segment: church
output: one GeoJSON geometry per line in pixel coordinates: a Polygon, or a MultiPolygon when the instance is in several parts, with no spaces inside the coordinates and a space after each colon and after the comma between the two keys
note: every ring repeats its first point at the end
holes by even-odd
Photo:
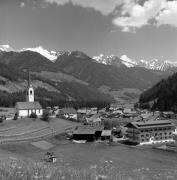
{"type": "Polygon", "coordinates": [[[16,112],[18,116],[18,118],[29,117],[30,117],[31,114],[34,113],[38,116],[36,117],[41,117],[43,115],[43,111],[42,107],[39,102],[34,101],[34,89],[31,82],[30,78],[30,74],[29,72],[28,85],[26,91],[26,102],[17,102],[15,106],[16,112]]]}

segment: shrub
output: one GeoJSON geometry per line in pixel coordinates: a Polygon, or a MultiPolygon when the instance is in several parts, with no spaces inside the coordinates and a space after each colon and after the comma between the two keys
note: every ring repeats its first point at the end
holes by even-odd
{"type": "Polygon", "coordinates": [[[30,118],[32,118],[36,119],[37,117],[36,113],[32,112],[30,116],[30,118]]]}
{"type": "Polygon", "coordinates": [[[1,116],[0,118],[0,122],[1,124],[4,120],[3,116],[1,116]]]}
{"type": "Polygon", "coordinates": [[[49,122],[50,118],[49,120],[49,112],[45,110],[43,113],[42,118],[43,121],[49,122]]]}
{"type": "Polygon", "coordinates": [[[18,113],[15,113],[14,118],[13,120],[17,120],[18,118],[18,113]]]}

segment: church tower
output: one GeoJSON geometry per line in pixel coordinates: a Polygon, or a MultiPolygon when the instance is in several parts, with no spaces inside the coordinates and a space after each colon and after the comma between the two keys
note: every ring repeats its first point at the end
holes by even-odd
{"type": "Polygon", "coordinates": [[[28,70],[28,84],[26,92],[26,102],[34,102],[34,91],[33,87],[31,83],[30,70],[28,70]]]}

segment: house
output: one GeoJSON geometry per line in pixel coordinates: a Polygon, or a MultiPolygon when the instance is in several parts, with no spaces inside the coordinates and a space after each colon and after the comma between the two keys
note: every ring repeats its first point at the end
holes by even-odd
{"type": "Polygon", "coordinates": [[[86,115],[87,111],[87,109],[85,108],[80,108],[82,109],[78,109],[77,112],[79,114],[86,115]]]}
{"type": "Polygon", "coordinates": [[[175,128],[174,124],[167,120],[159,120],[155,121],[137,122],[132,122],[126,125],[125,127],[127,127],[126,135],[128,139],[129,142],[137,144],[148,144],[157,143],[168,142],[173,141],[173,137],[172,135],[175,129],[175,128]]]}
{"type": "Polygon", "coordinates": [[[111,104],[109,110],[113,111],[120,110],[122,109],[122,105],[121,104],[113,103],[115,104],[111,104]]]}
{"type": "Polygon", "coordinates": [[[162,117],[170,119],[175,119],[176,118],[176,114],[174,112],[170,111],[164,111],[166,112],[162,112],[162,117]]]}
{"type": "Polygon", "coordinates": [[[73,139],[76,140],[85,140],[91,142],[89,141],[94,141],[95,139],[95,130],[93,129],[85,128],[81,128],[76,130],[73,132],[73,139]]]}
{"type": "Polygon", "coordinates": [[[102,125],[102,121],[99,115],[97,114],[96,114],[88,118],[86,118],[87,125],[88,124],[95,127],[97,126],[101,126],[102,125]]]}
{"type": "Polygon", "coordinates": [[[40,104],[38,103],[40,102],[17,102],[15,106],[16,110],[17,113],[19,118],[28,117],[30,117],[31,114],[34,113],[38,116],[41,117],[43,114],[43,110],[40,104]]]}
{"type": "Polygon", "coordinates": [[[29,73],[28,87],[27,85],[26,94],[26,102],[17,102],[15,106],[15,111],[18,116],[19,117],[21,118],[26,117],[30,117],[31,114],[34,113],[38,116],[39,116],[39,117],[43,115],[43,110],[39,102],[34,101],[34,89],[31,83],[30,79],[30,75],[29,73]]]}
{"type": "Polygon", "coordinates": [[[101,139],[104,140],[110,140],[112,135],[112,131],[110,130],[103,130],[101,134],[101,139]]]}
{"type": "Polygon", "coordinates": [[[69,119],[73,119],[77,120],[77,111],[73,108],[62,108],[60,111],[60,116],[61,114],[64,118],[69,119]]]}

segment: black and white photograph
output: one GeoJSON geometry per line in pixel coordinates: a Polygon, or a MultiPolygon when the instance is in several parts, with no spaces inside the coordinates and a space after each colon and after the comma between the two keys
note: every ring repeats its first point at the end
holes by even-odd
{"type": "Polygon", "coordinates": [[[177,0],[0,0],[0,180],[177,180],[177,0]]]}

